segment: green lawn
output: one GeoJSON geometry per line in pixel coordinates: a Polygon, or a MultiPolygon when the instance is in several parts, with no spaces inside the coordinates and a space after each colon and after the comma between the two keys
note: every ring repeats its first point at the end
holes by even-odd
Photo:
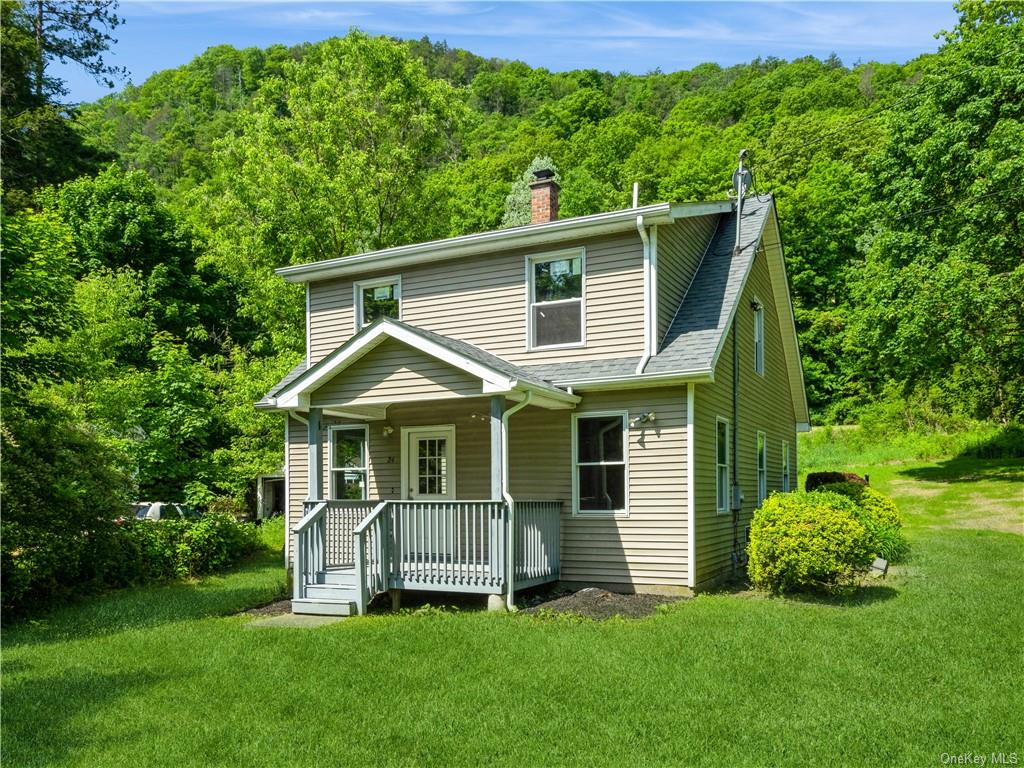
{"type": "Polygon", "coordinates": [[[590,765],[942,765],[942,754],[1014,752],[1024,761],[1024,535],[1024,460],[961,460],[867,467],[875,486],[893,493],[907,512],[913,559],[848,602],[765,599],[727,593],[701,596],[648,619],[599,623],[483,613],[378,615],[315,629],[250,629],[237,609],[265,602],[282,590],[282,574],[276,557],[202,583],[122,592],[58,611],[40,622],[6,629],[3,636],[3,761],[5,766],[376,765],[387,764],[590,765]]]}

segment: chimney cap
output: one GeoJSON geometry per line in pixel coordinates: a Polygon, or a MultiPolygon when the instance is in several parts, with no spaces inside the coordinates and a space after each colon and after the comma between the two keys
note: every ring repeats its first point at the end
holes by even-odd
{"type": "Polygon", "coordinates": [[[548,168],[541,168],[533,172],[534,179],[537,181],[544,181],[553,179],[555,172],[548,168]]]}

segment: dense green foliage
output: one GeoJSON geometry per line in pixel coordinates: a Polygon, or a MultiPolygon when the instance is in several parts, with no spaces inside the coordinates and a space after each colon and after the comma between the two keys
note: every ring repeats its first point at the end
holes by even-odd
{"type": "Polygon", "coordinates": [[[898,562],[904,559],[908,552],[908,545],[902,531],[902,520],[896,503],[889,497],[872,487],[858,483],[843,482],[822,486],[818,491],[837,493],[854,501],[858,509],[858,518],[864,526],[871,538],[871,550],[873,554],[890,562],[898,562]]]}
{"type": "Polygon", "coordinates": [[[851,588],[870,566],[878,542],[864,521],[856,502],[844,495],[821,490],[809,493],[797,492],[771,495],[754,514],[750,532],[748,571],[751,582],[756,588],[775,593],[790,593],[804,591],[840,592],[851,588]]]}
{"type": "Polygon", "coordinates": [[[854,767],[879,765],[932,766],[956,744],[981,744],[989,751],[1017,752],[1024,697],[1016,674],[1024,647],[1024,602],[1020,598],[1024,542],[1019,496],[1024,461],[947,460],[887,464],[871,482],[900,503],[915,554],[912,568],[897,567],[848,598],[769,599],[734,593],[703,594],[643,620],[576,621],[474,611],[423,611],[349,619],[324,628],[290,629],[254,626],[259,618],[236,614],[284,595],[280,557],[267,557],[225,575],[119,592],[77,604],[4,631],[4,762],[25,768],[216,765],[487,766],[755,766],[830,764],[854,767]],[[996,506],[1017,523],[1017,533],[991,530],[996,506]],[[580,727],[582,716],[601,727],[580,727]]]}
{"type": "Polygon", "coordinates": [[[356,32],[315,44],[261,50],[214,46],[193,62],[74,109],[46,65],[63,52],[101,79],[117,75],[102,59],[118,21],[111,0],[62,4],[36,0],[50,26],[39,35],[24,3],[3,3],[3,331],[4,471],[5,514],[4,557],[33,538],[32,508],[53,526],[83,531],[134,496],[207,505],[220,496],[244,501],[255,477],[281,465],[282,420],[251,407],[304,353],[302,292],[273,275],[276,267],[434,238],[492,229],[523,220],[523,172],[536,162],[559,169],[562,216],[629,206],[633,181],[640,182],[640,201],[721,199],[727,192],[738,149],[750,149],[757,189],[778,200],[808,390],[816,420],[842,422],[860,418],[898,430],[951,430],[980,421],[1014,422],[1024,413],[1024,195],[1020,194],[1024,52],[1020,7],[1011,3],[960,3],[961,21],[938,51],[903,65],[769,58],[727,68],[707,63],[688,71],[614,75],[593,70],[559,72],[481,57],[426,40],[402,42],[356,32]]]}
{"type": "MultiPolygon", "coordinates": [[[[87,518],[85,531],[62,530],[63,519],[42,521],[25,535],[24,527],[5,528],[3,555],[4,587],[2,609],[5,618],[44,608],[58,599],[100,590],[196,576],[224,569],[255,553],[264,546],[264,540],[253,524],[236,522],[231,516],[211,513],[196,520],[170,519],[160,521],[87,518]],[[46,530],[47,524],[60,532],[31,538],[31,534],[46,530]],[[10,532],[19,539],[11,546],[6,540],[10,532]]],[[[98,496],[103,497],[104,489],[94,489],[98,496]]]]}

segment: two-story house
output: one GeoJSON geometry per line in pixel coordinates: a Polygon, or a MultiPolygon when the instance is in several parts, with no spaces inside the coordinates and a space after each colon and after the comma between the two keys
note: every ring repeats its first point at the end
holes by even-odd
{"type": "Polygon", "coordinates": [[[393,248],[280,269],[280,277],[306,286],[307,357],[257,405],[286,413],[287,557],[294,568],[295,612],[360,613],[374,593],[406,589],[480,592],[512,600],[513,590],[550,581],[628,591],[689,590],[709,585],[741,565],[750,516],[763,498],[796,484],[796,433],[808,426],[807,404],[775,206],[770,197],[711,203],[657,204],[569,219],[558,219],[558,184],[544,172],[531,185],[533,221],[530,225],[393,248]]]}

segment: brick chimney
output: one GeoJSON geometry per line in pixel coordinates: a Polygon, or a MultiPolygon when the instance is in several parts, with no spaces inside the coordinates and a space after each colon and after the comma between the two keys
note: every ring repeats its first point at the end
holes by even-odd
{"type": "Polygon", "coordinates": [[[534,179],[529,183],[531,194],[531,224],[547,223],[558,219],[558,206],[559,186],[554,177],[554,172],[549,169],[542,169],[534,172],[534,179]]]}

